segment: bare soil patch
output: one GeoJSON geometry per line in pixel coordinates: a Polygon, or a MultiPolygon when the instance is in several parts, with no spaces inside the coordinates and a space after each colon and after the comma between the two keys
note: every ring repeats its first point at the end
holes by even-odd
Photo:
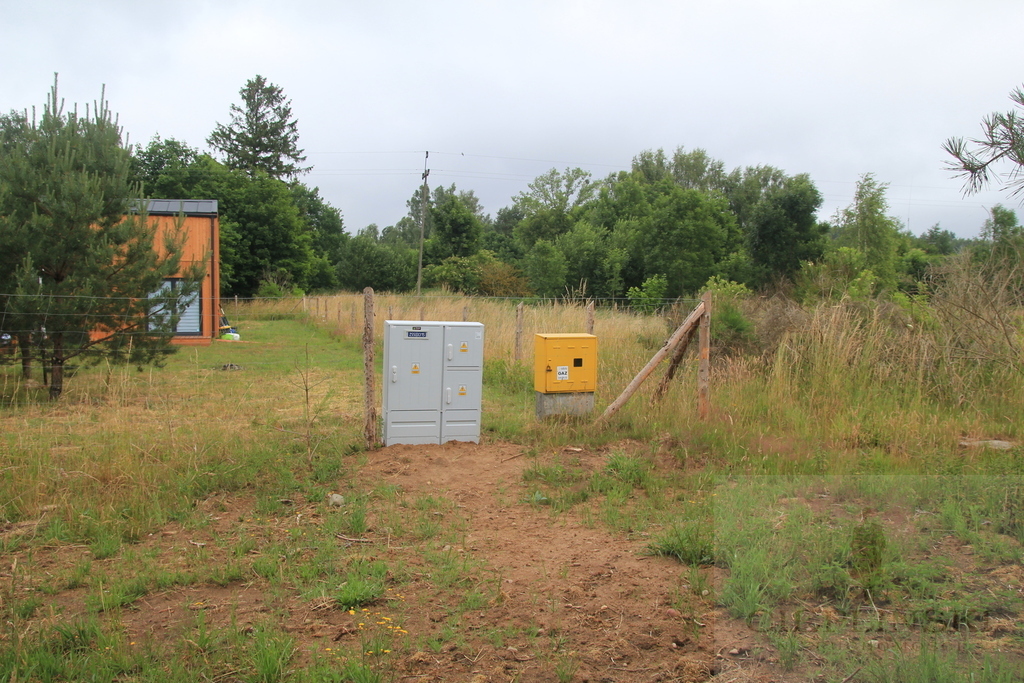
{"type": "MultiPolygon", "coordinates": [[[[554,515],[544,507],[524,504],[523,468],[531,464],[517,445],[479,445],[450,443],[442,446],[395,446],[374,452],[362,476],[378,476],[412,491],[435,492],[456,501],[467,522],[463,551],[484,562],[501,582],[502,602],[473,615],[472,630],[492,625],[511,625],[533,630],[556,650],[579,661],[574,681],[706,681],[719,667],[715,658],[715,617],[711,604],[691,598],[680,563],[645,553],[646,540],[615,537],[598,525],[585,525],[574,514],[554,515]],[[694,603],[686,618],[675,606],[682,600],[694,603]]],[[[511,644],[503,649],[484,642],[469,645],[478,654],[470,661],[459,653],[433,662],[436,680],[492,680],[553,681],[550,662],[536,661],[528,648],[511,644]]],[[[592,453],[580,453],[582,461],[598,466],[602,456],[592,453]]],[[[416,661],[408,673],[423,673],[416,661]]]]}

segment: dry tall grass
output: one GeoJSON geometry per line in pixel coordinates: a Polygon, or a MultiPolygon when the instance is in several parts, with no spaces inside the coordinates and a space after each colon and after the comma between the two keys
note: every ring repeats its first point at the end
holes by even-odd
{"type": "MultiPolygon", "coordinates": [[[[385,320],[471,321],[484,323],[486,329],[485,354],[487,358],[513,359],[515,347],[517,302],[507,299],[433,295],[421,297],[389,294],[375,294],[375,334],[379,337],[383,332],[385,320]]],[[[586,332],[586,307],[584,303],[553,300],[542,304],[524,306],[523,335],[525,357],[532,358],[533,334],[538,333],[586,332]]],[[[308,297],[300,304],[303,312],[325,328],[341,336],[360,335],[362,331],[364,298],[362,294],[308,297]]],[[[657,317],[638,315],[625,308],[603,308],[596,309],[594,334],[610,340],[635,340],[642,337],[665,337],[665,322],[657,317]]],[[[279,306],[289,305],[283,302],[279,306]]]]}
{"type": "MultiPolygon", "coordinates": [[[[697,422],[695,408],[695,360],[691,357],[663,402],[653,403],[651,395],[657,374],[631,402],[619,421],[628,425],[627,432],[642,438],[689,440],[703,433],[724,449],[760,448],[766,434],[774,433],[801,457],[824,448],[856,454],[873,449],[905,464],[925,449],[929,454],[954,452],[962,436],[1016,436],[1023,390],[1016,365],[962,353],[963,326],[933,306],[842,300],[801,307],[784,300],[751,298],[739,306],[753,323],[756,340],[740,352],[714,357],[712,380],[715,415],[708,425],[697,422]]],[[[600,338],[598,404],[611,402],[671,332],[667,319],[601,306],[596,313],[595,334],[600,338]]],[[[515,352],[515,302],[452,296],[410,297],[389,295],[376,297],[378,335],[384,319],[476,320],[487,325],[486,358],[512,361],[515,352]]],[[[579,332],[585,330],[586,314],[583,303],[558,303],[524,307],[522,362],[531,363],[534,332],[579,332]]],[[[345,336],[361,331],[362,295],[352,295],[306,300],[306,310],[323,326],[345,336]]]]}
{"type": "MultiPolygon", "coordinates": [[[[807,415],[798,422],[815,421],[819,430],[830,422],[871,422],[881,414],[931,426],[936,414],[949,414],[963,433],[991,430],[990,413],[1009,410],[1021,387],[1016,353],[1021,333],[1005,322],[1008,318],[1019,325],[1020,316],[985,312],[994,321],[989,332],[963,314],[959,320],[945,311],[964,311],[948,302],[957,291],[969,292],[975,301],[980,284],[967,288],[948,278],[949,287],[936,295],[937,306],[827,300],[811,307],[797,307],[790,301],[751,299],[741,305],[748,318],[754,322],[757,341],[744,355],[717,356],[712,377],[717,394],[758,394],[771,397],[765,408],[773,417],[807,415]],[[967,354],[963,337],[988,340],[985,346],[975,342],[967,354]]],[[[623,309],[600,307],[596,313],[595,333],[599,339],[600,356],[598,400],[611,401],[667,337],[671,326],[661,317],[639,315],[623,309]]],[[[381,333],[384,319],[478,320],[487,326],[486,358],[513,360],[515,345],[515,302],[453,296],[414,297],[387,295],[377,297],[377,334],[381,333]]],[[[529,363],[533,355],[532,342],[534,332],[582,332],[587,324],[584,304],[558,303],[524,307],[523,361],[529,363]]],[[[362,295],[350,295],[306,300],[306,312],[342,336],[361,332],[362,295]]],[[[692,391],[692,371],[682,375],[674,397],[692,391]]],[[[914,434],[920,430],[894,427],[894,433],[914,434]]],[[[1002,312],[1017,310],[999,298],[1002,312]]],[[[850,428],[848,424],[837,431],[841,442],[850,428]]],[[[766,417],[756,408],[750,418],[757,421],[766,417]]],[[[988,309],[994,309],[995,296],[987,298],[988,309]]],[[[752,407],[765,401],[744,399],[752,407]]],[[[999,433],[1016,432],[1005,424],[999,433]]],[[[978,277],[967,269],[960,276],[978,277]]],[[[644,392],[635,403],[644,403],[644,392]]]]}

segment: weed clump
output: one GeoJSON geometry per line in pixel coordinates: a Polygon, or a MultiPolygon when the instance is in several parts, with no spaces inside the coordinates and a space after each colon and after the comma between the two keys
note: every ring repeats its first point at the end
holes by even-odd
{"type": "Polygon", "coordinates": [[[672,557],[683,563],[691,566],[711,564],[714,558],[714,540],[711,526],[704,522],[687,522],[670,528],[654,540],[647,547],[651,554],[659,556],[672,557]]]}

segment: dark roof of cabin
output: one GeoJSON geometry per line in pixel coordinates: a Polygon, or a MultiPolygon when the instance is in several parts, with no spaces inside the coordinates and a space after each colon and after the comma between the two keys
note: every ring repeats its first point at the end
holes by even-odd
{"type": "Polygon", "coordinates": [[[151,215],[176,215],[183,214],[187,216],[204,215],[218,215],[218,201],[206,199],[202,200],[160,199],[147,199],[147,212],[151,215]]]}

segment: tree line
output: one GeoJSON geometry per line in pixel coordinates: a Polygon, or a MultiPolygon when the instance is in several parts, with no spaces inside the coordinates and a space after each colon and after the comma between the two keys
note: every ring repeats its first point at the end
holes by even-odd
{"type": "MultiPolygon", "coordinates": [[[[427,207],[423,207],[424,187],[414,188],[407,202],[408,213],[384,228],[371,224],[352,234],[345,229],[341,212],[298,178],[305,172],[296,123],[280,88],[257,75],[240,92],[242,103],[231,107],[232,123],[217,126],[206,142],[223,156],[219,159],[179,141],[156,138],[132,151],[135,177],[149,197],[218,199],[221,205],[223,293],[242,296],[363,289],[403,292],[416,288],[422,236],[423,284],[460,293],[516,297],[672,298],[695,293],[713,277],[757,289],[776,284],[795,284],[804,291],[919,292],[928,266],[969,244],[938,225],[917,237],[887,212],[886,185],[867,173],[859,179],[852,204],[823,222],[816,217],[823,198],[811,178],[766,165],[730,169],[702,149],[646,150],[634,157],[631,168],[598,179],[580,168],[553,169],[535,179],[492,217],[485,213],[473,190],[441,185],[426,193],[427,207]]],[[[995,206],[991,220],[1010,232],[1018,228],[1014,211],[995,206]]]]}

